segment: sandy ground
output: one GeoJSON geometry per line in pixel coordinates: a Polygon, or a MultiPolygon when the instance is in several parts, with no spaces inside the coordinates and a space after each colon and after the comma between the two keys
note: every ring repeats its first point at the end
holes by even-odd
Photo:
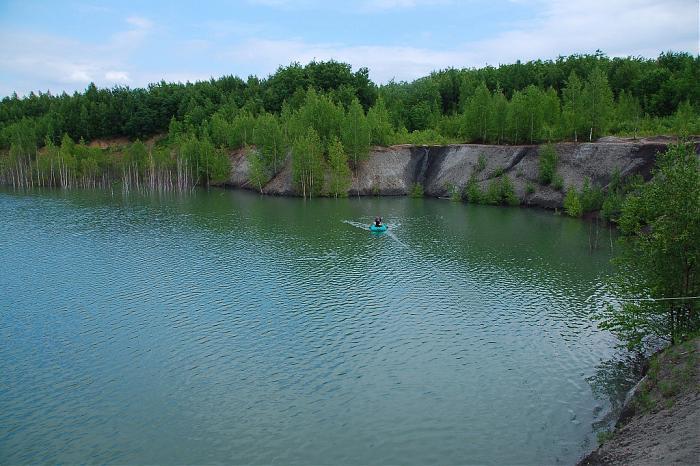
{"type": "Polygon", "coordinates": [[[700,337],[692,341],[666,350],[652,359],[648,372],[610,440],[606,441],[602,446],[581,461],[580,465],[700,465],[700,337]]]}

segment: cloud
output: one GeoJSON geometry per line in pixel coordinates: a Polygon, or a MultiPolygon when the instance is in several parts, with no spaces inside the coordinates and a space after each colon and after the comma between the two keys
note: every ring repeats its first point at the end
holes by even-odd
{"type": "Polygon", "coordinates": [[[508,61],[564,55],[581,52],[592,52],[599,48],[612,56],[627,55],[654,56],[665,50],[683,50],[697,53],[697,0],[667,0],[663,2],[656,0],[589,0],[572,2],[567,0],[531,1],[542,10],[532,23],[470,45],[483,51],[479,55],[488,61],[508,61]]]}
{"type": "Polygon", "coordinates": [[[380,11],[406,9],[411,9],[419,7],[428,7],[449,5],[453,4],[453,0],[368,0],[361,3],[361,10],[369,12],[380,11]]]}
{"type": "MultiPolygon", "coordinates": [[[[297,61],[304,64],[313,59],[319,60],[334,59],[351,63],[356,68],[363,66],[369,67],[372,80],[386,82],[391,79],[409,80],[426,75],[435,70],[448,67],[476,67],[531,59],[550,58],[577,53],[592,53],[599,49],[613,56],[639,56],[654,57],[666,50],[698,52],[697,7],[695,0],[668,0],[662,3],[654,0],[587,0],[572,2],[568,0],[515,0],[536,7],[539,13],[529,21],[512,25],[511,29],[479,40],[459,43],[452,48],[439,50],[411,46],[359,45],[340,43],[316,43],[297,38],[287,40],[256,38],[232,46],[225,56],[254,68],[251,72],[266,74],[274,71],[278,65],[297,61]]],[[[418,0],[383,0],[383,6],[408,6],[419,3],[418,0]]]]}
{"type": "MultiPolygon", "coordinates": [[[[189,30],[171,31],[143,16],[125,16],[121,30],[99,42],[80,41],[62,36],[43,34],[35,30],[0,29],[0,94],[25,93],[33,89],[70,90],[83,88],[90,80],[101,86],[124,84],[139,86],[162,80],[189,81],[232,73],[244,76],[254,73],[262,77],[289,63],[333,59],[351,63],[355,69],[368,66],[372,80],[383,84],[391,79],[411,80],[445,67],[473,67],[578,53],[593,53],[597,48],[613,56],[655,56],[666,50],[698,52],[698,0],[508,0],[524,10],[533,12],[529,18],[506,26],[495,22],[490,34],[475,40],[460,40],[456,35],[450,46],[439,48],[428,47],[425,40],[407,43],[373,42],[371,33],[359,39],[331,40],[308,40],[305,30],[291,37],[278,27],[272,14],[264,24],[248,23],[241,19],[214,18],[192,25],[189,30]]],[[[371,3],[379,11],[416,8],[443,3],[447,0],[377,0],[371,3]]],[[[254,3],[283,8],[300,8],[320,0],[248,0],[254,3]]],[[[412,39],[431,32],[438,36],[439,30],[432,28],[410,31],[412,39]]],[[[420,14],[428,26],[435,23],[435,15],[420,14]]],[[[348,8],[337,3],[332,8],[348,8]]],[[[465,6],[453,0],[456,8],[465,6]]],[[[352,19],[348,19],[348,28],[353,26],[352,19]]]]}
{"type": "Polygon", "coordinates": [[[380,12],[391,10],[411,9],[419,7],[429,7],[433,6],[454,4],[456,0],[362,0],[358,2],[338,2],[318,0],[248,0],[249,4],[267,7],[283,9],[287,10],[312,8],[317,9],[321,8],[339,11],[345,14],[350,13],[357,13],[380,12]]]}
{"type": "Polygon", "coordinates": [[[13,76],[17,82],[26,83],[31,87],[23,89],[15,87],[11,89],[0,89],[5,95],[12,92],[25,93],[36,88],[36,81],[42,82],[41,89],[59,90],[81,88],[91,82],[104,86],[127,83],[132,80],[128,71],[130,56],[143,42],[154,24],[144,17],[128,17],[125,22],[132,27],[111,35],[105,43],[89,43],[54,35],[42,34],[25,30],[0,30],[0,68],[4,74],[13,76]]]}
{"type": "Polygon", "coordinates": [[[138,29],[151,29],[153,26],[153,22],[146,18],[137,16],[131,16],[126,19],[126,22],[130,24],[138,29]]]}
{"type": "Polygon", "coordinates": [[[341,44],[321,43],[312,44],[299,40],[286,41],[280,40],[253,39],[232,48],[226,56],[237,62],[255,64],[260,74],[272,72],[279,66],[293,62],[307,63],[313,60],[336,60],[351,63],[357,68],[364,66],[369,68],[374,79],[380,82],[385,82],[393,78],[404,79],[413,79],[423,76],[433,69],[450,66],[463,58],[461,54],[453,51],[439,51],[421,48],[394,46],[346,46],[341,44]]]}
{"type": "Polygon", "coordinates": [[[104,75],[104,79],[110,82],[115,82],[113,83],[122,82],[127,83],[131,80],[128,73],[125,71],[117,71],[109,70],[104,75]]]}

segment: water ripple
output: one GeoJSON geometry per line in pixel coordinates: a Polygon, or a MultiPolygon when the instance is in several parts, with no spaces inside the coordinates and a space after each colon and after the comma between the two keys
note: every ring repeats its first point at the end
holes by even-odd
{"type": "Polygon", "coordinates": [[[113,197],[100,192],[0,193],[0,291],[0,447],[0,463],[275,463],[292,464],[403,463],[570,463],[589,446],[602,408],[588,384],[600,362],[613,356],[615,341],[588,320],[589,313],[611,293],[607,285],[609,251],[588,252],[587,229],[575,222],[534,211],[466,207],[452,203],[404,199],[320,200],[309,202],[218,191],[195,193],[191,196],[113,197]],[[379,211],[391,226],[386,235],[372,235],[365,228],[379,211]]]}

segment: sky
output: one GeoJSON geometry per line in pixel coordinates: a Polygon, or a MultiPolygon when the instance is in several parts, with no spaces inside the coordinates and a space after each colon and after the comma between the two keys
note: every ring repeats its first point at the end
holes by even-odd
{"type": "Polygon", "coordinates": [[[124,86],[141,87],[155,81],[196,81],[227,75],[263,77],[290,63],[333,59],[351,64],[354,69],[369,67],[371,79],[379,83],[416,79],[437,69],[475,67],[580,53],[594,53],[598,48],[610,56],[655,56],[669,50],[698,54],[700,18],[697,0],[383,0],[333,1],[329,0],[151,1],[66,1],[0,0],[0,96],[38,91],[57,93],[83,90],[91,81],[100,87],[124,86]]]}

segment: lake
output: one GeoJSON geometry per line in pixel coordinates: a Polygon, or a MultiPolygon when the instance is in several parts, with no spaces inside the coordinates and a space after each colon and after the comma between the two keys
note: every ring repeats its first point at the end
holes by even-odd
{"type": "Polygon", "coordinates": [[[601,227],[597,250],[590,247],[591,224],[533,209],[473,206],[441,200],[400,198],[300,199],[261,197],[252,193],[212,189],[184,195],[124,195],[98,191],[0,192],[0,463],[135,463],[358,464],[571,463],[595,445],[595,430],[606,423],[626,384],[615,339],[588,318],[610,294],[610,231],[601,227]],[[365,230],[375,215],[382,215],[391,229],[382,235],[365,230]]]}

